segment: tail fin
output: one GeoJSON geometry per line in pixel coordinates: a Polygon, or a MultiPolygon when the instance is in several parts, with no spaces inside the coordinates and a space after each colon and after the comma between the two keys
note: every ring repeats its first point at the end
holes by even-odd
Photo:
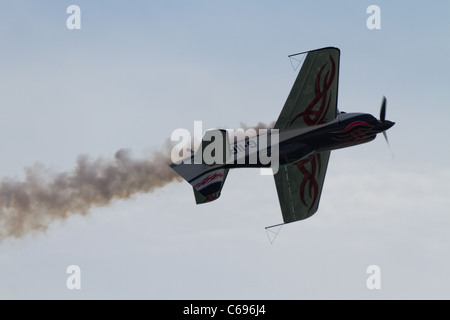
{"type": "Polygon", "coordinates": [[[193,185],[193,189],[195,197],[196,203],[199,204],[210,202],[215,200],[219,198],[228,173],[229,169],[219,169],[212,172],[207,173],[200,177],[197,184],[193,185]]]}
{"type": "Polygon", "coordinates": [[[179,164],[170,164],[171,168],[173,169],[188,182],[193,186],[195,199],[197,204],[207,203],[215,200],[219,198],[229,170],[223,167],[230,154],[230,147],[228,133],[224,130],[213,130],[207,132],[203,138],[200,148],[202,157],[202,164],[193,163],[197,154],[191,157],[190,161],[184,161],[179,164]],[[204,152],[207,147],[213,150],[213,153],[221,159],[214,159],[222,163],[207,164],[203,156],[204,152]],[[222,141],[218,141],[216,137],[222,137],[222,141]],[[214,140],[210,138],[215,136],[214,140]],[[212,145],[214,143],[217,145],[212,145]]]}

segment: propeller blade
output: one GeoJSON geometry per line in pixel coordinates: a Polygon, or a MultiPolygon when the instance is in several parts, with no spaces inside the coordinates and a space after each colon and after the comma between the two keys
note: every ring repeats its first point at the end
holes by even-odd
{"type": "Polygon", "coordinates": [[[383,131],[383,135],[386,141],[392,157],[394,160],[394,155],[390,146],[387,135],[386,131],[383,131]]]}
{"type": "Polygon", "coordinates": [[[387,98],[383,97],[382,106],[381,105],[380,116],[380,120],[381,122],[385,121],[386,109],[386,99],[387,98]]]}

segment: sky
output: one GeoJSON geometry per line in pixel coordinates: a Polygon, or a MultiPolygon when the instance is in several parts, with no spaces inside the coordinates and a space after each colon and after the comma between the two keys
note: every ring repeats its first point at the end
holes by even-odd
{"type": "Polygon", "coordinates": [[[0,36],[2,47],[0,58],[0,176],[2,181],[23,181],[29,168],[40,165],[52,172],[73,172],[80,154],[93,158],[112,159],[118,150],[129,149],[135,159],[151,159],[154,152],[162,150],[173,131],[181,127],[193,131],[195,121],[202,121],[204,130],[215,127],[238,128],[242,122],[248,126],[276,121],[297,74],[288,60],[290,54],[330,46],[341,49],[338,107],[341,111],[370,113],[378,118],[382,96],[387,96],[387,118],[397,123],[388,133],[393,158],[382,136],[367,144],[332,152],[318,212],[309,219],[284,226],[271,244],[264,227],[283,222],[273,177],[260,175],[258,169],[231,170],[219,200],[197,207],[190,184],[177,181],[151,191],[49,222],[45,229],[0,241],[0,299],[419,299],[449,299],[450,208],[450,172],[447,122],[450,115],[448,103],[450,41],[449,3],[445,1],[233,1],[62,1],[2,1],[0,5],[0,36]],[[81,29],[69,30],[66,24],[70,4],[80,6],[81,29]],[[79,266],[81,289],[68,289],[68,266],[79,266]],[[368,29],[369,5],[380,7],[380,29],[368,29]],[[368,266],[379,266],[380,289],[368,289],[368,266]]]}

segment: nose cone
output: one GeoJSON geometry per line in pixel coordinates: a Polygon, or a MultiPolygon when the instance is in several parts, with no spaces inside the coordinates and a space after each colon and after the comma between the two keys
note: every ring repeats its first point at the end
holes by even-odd
{"type": "Polygon", "coordinates": [[[381,122],[380,121],[379,127],[380,131],[384,131],[387,130],[392,127],[395,123],[395,122],[390,121],[386,120],[381,122]]]}

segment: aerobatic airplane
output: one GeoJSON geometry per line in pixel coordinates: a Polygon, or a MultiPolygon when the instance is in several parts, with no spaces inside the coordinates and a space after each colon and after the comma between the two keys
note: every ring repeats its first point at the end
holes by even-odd
{"type": "MultiPolygon", "coordinates": [[[[372,141],[381,132],[388,143],[386,132],[395,123],[385,119],[386,109],[386,100],[383,96],[379,120],[370,114],[362,113],[347,113],[338,111],[337,105],[340,50],[334,46],[296,54],[304,57],[303,63],[285,104],[274,126],[278,131],[278,170],[273,172],[284,224],[309,218],[317,211],[331,151],[372,141]]],[[[234,160],[210,164],[203,162],[186,161],[173,163],[171,167],[193,186],[194,193],[197,204],[206,203],[219,198],[229,169],[247,167],[264,167],[271,166],[260,161],[249,163],[252,146],[257,146],[262,136],[249,137],[243,141],[235,141],[231,144],[226,130],[215,130],[223,137],[224,149],[234,155],[234,160]],[[237,161],[242,158],[247,161],[237,161]]],[[[202,141],[200,151],[205,150],[214,139],[209,138],[202,141]]],[[[266,143],[266,153],[270,154],[274,148],[274,143],[266,143]]],[[[270,140],[271,133],[269,131],[264,138],[270,140]]],[[[190,160],[194,160],[195,154],[191,154],[190,160]]]]}

